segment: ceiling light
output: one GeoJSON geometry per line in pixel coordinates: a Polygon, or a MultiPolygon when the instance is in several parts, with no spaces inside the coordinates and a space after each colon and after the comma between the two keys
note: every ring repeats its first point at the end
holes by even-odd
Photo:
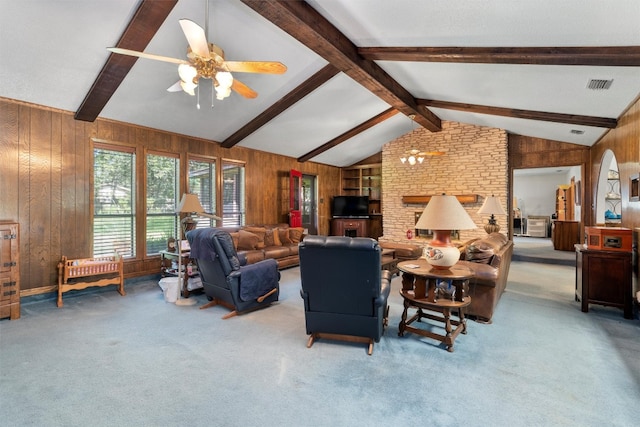
{"type": "Polygon", "coordinates": [[[580,135],[584,134],[584,131],[583,130],[573,129],[570,132],[571,134],[580,135]]]}
{"type": "Polygon", "coordinates": [[[438,151],[423,152],[416,149],[412,149],[405,152],[400,158],[401,163],[408,163],[412,166],[418,163],[422,164],[424,161],[426,156],[439,156],[444,154],[444,152],[438,151]]]}

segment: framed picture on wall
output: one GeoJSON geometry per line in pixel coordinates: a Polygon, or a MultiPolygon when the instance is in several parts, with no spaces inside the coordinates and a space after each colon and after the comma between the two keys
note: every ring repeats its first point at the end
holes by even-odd
{"type": "Polygon", "coordinates": [[[629,198],[630,201],[638,201],[640,200],[640,196],[639,181],[640,174],[635,174],[630,177],[629,198]]]}

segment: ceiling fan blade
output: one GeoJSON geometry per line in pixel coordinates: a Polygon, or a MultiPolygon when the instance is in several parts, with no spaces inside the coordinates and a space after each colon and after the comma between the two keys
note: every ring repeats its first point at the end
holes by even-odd
{"type": "Polygon", "coordinates": [[[247,86],[243,83],[234,78],[233,81],[231,88],[238,93],[246,98],[250,98],[252,99],[257,97],[258,96],[257,92],[256,92],[247,86]]]}
{"type": "Polygon", "coordinates": [[[204,29],[194,22],[188,19],[180,19],[179,22],[181,26],[192,52],[201,57],[206,58],[210,58],[209,48],[204,29]]]}
{"type": "Polygon", "coordinates": [[[178,81],[168,88],[167,89],[168,92],[179,92],[183,90],[181,84],[182,81],[180,80],[178,81]]]}
{"type": "Polygon", "coordinates": [[[283,64],[279,62],[257,61],[225,61],[225,64],[229,71],[234,72],[260,73],[273,74],[282,74],[287,71],[287,67],[283,64]]]}
{"type": "Polygon", "coordinates": [[[119,48],[115,47],[111,47],[106,49],[114,53],[119,54],[139,57],[142,58],[155,60],[172,63],[179,64],[188,64],[189,62],[185,60],[168,57],[140,52],[127,49],[119,48]]]}

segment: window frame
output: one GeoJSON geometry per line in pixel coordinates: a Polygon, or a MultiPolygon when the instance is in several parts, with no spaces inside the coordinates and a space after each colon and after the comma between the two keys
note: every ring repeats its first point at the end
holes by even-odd
{"type": "Polygon", "coordinates": [[[96,253],[95,249],[96,235],[96,219],[98,216],[103,217],[127,217],[131,218],[130,242],[131,246],[131,254],[125,254],[117,253],[125,259],[137,259],[140,249],[138,243],[139,224],[137,222],[138,201],[139,191],[138,187],[139,181],[137,172],[139,157],[134,147],[105,143],[95,141],[91,147],[92,153],[92,168],[90,192],[91,196],[91,256],[109,256],[114,254],[118,250],[108,253],[96,253]],[[110,151],[128,154],[132,155],[131,184],[131,212],[128,214],[122,214],[105,216],[96,214],[96,150],[110,151]]]}
{"type": "Polygon", "coordinates": [[[182,172],[181,157],[179,153],[173,153],[156,150],[145,150],[143,166],[144,183],[143,200],[145,216],[142,220],[144,225],[142,234],[143,238],[144,253],[143,258],[155,257],[160,255],[160,251],[166,249],[166,242],[158,252],[149,252],[149,221],[150,217],[162,218],[160,217],[172,218],[172,235],[166,237],[165,241],[171,238],[178,238],[181,232],[180,228],[179,215],[175,212],[181,196],[181,180],[182,172]],[[149,198],[149,184],[148,180],[149,174],[149,156],[163,157],[172,159],[175,163],[175,173],[173,178],[175,191],[172,204],[171,212],[157,213],[149,213],[149,208],[148,204],[149,198]]]}
{"type": "MultiPolygon", "coordinates": [[[[208,163],[210,168],[213,167],[213,172],[209,171],[209,176],[211,179],[210,189],[212,194],[209,194],[213,209],[207,207],[207,202],[204,203],[200,193],[196,193],[206,213],[208,213],[223,217],[217,212],[220,205],[220,195],[219,186],[220,176],[219,159],[216,157],[211,157],[192,155],[187,155],[186,178],[186,184],[187,192],[194,193],[194,190],[191,185],[191,162],[208,163]]],[[[204,217],[199,217],[197,223],[196,227],[201,228],[216,227],[216,220],[204,217]]]]}
{"type": "Polygon", "coordinates": [[[223,158],[221,162],[219,186],[220,186],[220,203],[224,227],[242,226],[246,225],[246,163],[247,162],[223,158]],[[242,172],[242,178],[241,189],[235,191],[240,193],[240,197],[239,203],[241,207],[239,211],[225,211],[224,203],[225,199],[225,184],[224,179],[226,166],[235,166],[241,168],[242,172]],[[231,215],[240,215],[239,221],[231,219],[231,215]]]}

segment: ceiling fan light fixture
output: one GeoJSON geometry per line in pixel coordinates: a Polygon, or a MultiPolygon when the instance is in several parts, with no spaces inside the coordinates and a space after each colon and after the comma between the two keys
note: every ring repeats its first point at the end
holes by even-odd
{"type": "Polygon", "coordinates": [[[223,71],[217,72],[214,78],[214,85],[216,93],[216,99],[221,100],[231,95],[231,89],[233,82],[233,77],[230,72],[223,71]]]}
{"type": "Polygon", "coordinates": [[[199,86],[191,81],[191,82],[180,81],[180,85],[184,92],[185,92],[192,96],[196,96],[194,91],[197,86],[199,86]]]}
{"type": "Polygon", "coordinates": [[[189,64],[180,64],[178,68],[178,73],[182,81],[187,82],[193,82],[195,77],[198,75],[198,70],[197,72],[196,68],[189,64]]]}

